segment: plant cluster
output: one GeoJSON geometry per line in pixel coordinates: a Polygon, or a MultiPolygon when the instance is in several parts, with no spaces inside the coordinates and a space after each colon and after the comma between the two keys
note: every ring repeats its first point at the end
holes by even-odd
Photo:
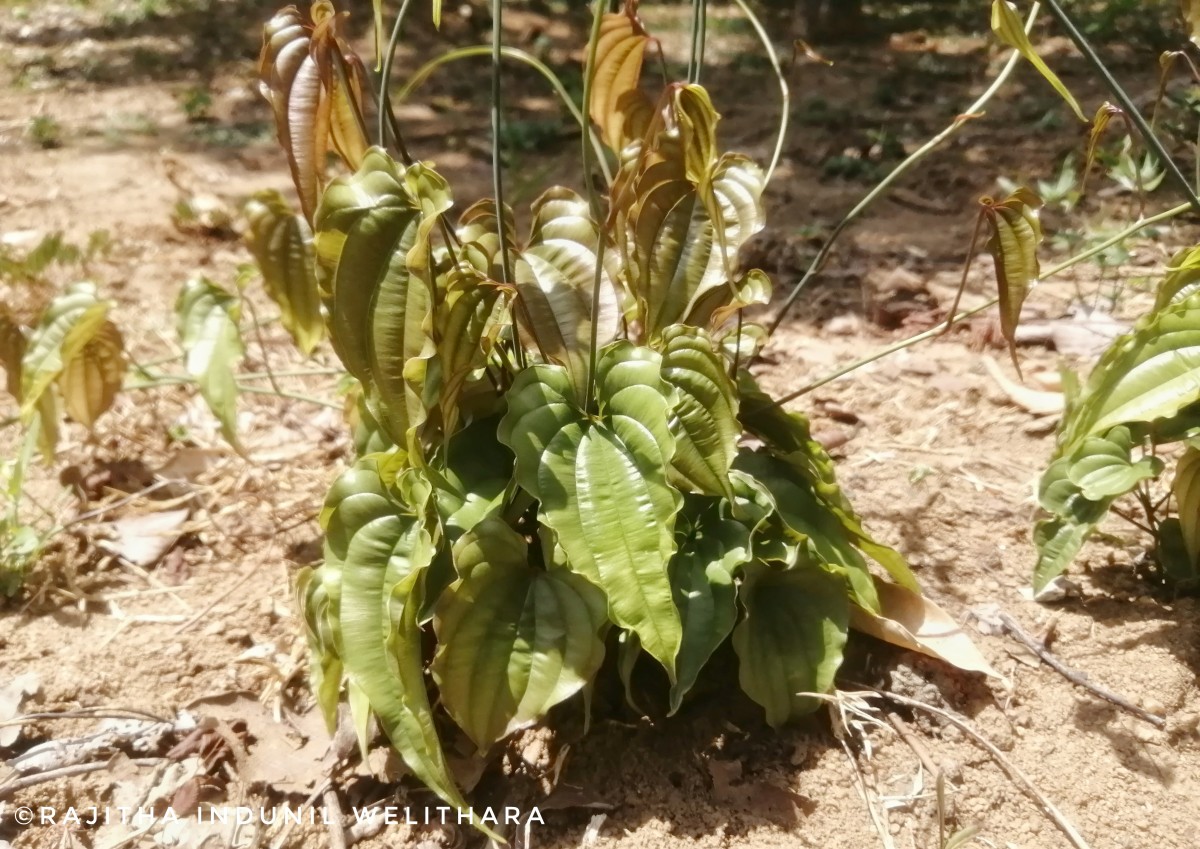
{"type": "Polygon", "coordinates": [[[870,537],[838,484],[832,461],[811,435],[804,416],[784,411],[758,387],[747,368],[765,333],[742,317],[744,308],[769,300],[770,282],[761,271],[738,269],[737,251],[763,224],[764,170],[743,155],[720,150],[717,113],[704,87],[672,82],[653,100],[641,87],[642,58],[651,41],[633,7],[596,17],[585,76],[585,105],[610,160],[592,159],[592,130],[585,128],[583,184],[615,162],[611,183],[587,197],[557,186],[534,200],[523,239],[508,206],[486,198],[452,218],[452,189],[432,164],[411,159],[381,92],[381,138],[398,156],[368,142],[362,66],[338,34],[341,18],[327,2],[317,2],[310,23],[290,7],[266,25],[261,78],[313,237],[312,258],[333,347],[362,388],[363,457],[333,484],[320,518],[326,533],[325,562],[299,579],[318,700],[331,724],[344,686],[362,744],[372,715],[415,774],[448,802],[463,805],[442,751],[448,719],[483,752],[590,686],[609,650],[626,676],[641,656],[663,669],[670,711],[678,710],[717,647],[731,639],[742,687],[776,726],[810,710],[833,685],[853,608],[877,616],[882,608],[868,557],[913,592],[916,582],[898,553],[870,537]],[[324,149],[336,150],[348,172],[325,182],[324,149]]]}

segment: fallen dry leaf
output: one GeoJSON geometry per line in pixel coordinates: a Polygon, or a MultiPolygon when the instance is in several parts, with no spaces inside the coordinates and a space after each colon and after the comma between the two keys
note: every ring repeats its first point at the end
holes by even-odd
{"type": "Polygon", "coordinates": [[[1060,415],[1064,408],[1064,396],[1058,392],[1048,392],[1031,389],[1013,381],[1006,376],[992,357],[985,355],[981,358],[989,374],[1009,399],[1018,406],[1035,415],[1060,415]]]}
{"type": "Polygon", "coordinates": [[[40,678],[36,672],[27,672],[17,676],[6,684],[0,687],[0,748],[10,747],[18,740],[22,727],[16,724],[8,725],[3,724],[13,720],[19,715],[21,704],[25,697],[36,693],[40,687],[40,678]]]}
{"type": "Polygon", "coordinates": [[[110,523],[110,528],[114,533],[114,539],[100,541],[99,545],[103,550],[139,567],[145,568],[153,565],[173,546],[180,536],[182,527],[189,514],[187,508],[139,515],[119,519],[110,523]]]}
{"type": "Polygon", "coordinates": [[[877,615],[856,606],[852,607],[851,627],[883,641],[940,659],[962,670],[982,673],[1002,681],[1004,677],[993,668],[960,625],[948,614],[932,601],[895,584],[876,579],[876,585],[882,613],[877,615]]]}

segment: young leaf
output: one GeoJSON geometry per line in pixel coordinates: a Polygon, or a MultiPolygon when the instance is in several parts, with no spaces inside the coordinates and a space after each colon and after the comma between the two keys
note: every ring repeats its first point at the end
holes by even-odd
{"type": "Polygon", "coordinates": [[[723,360],[715,351],[707,334],[698,329],[676,324],[665,330],[662,339],[663,377],[676,391],[678,400],[674,407],[673,431],[676,443],[673,467],[692,488],[699,492],[733,498],[729,480],[729,470],[736,454],[741,428],[737,420],[738,401],[736,391],[726,372],[723,360]]]}
{"type": "Polygon", "coordinates": [[[710,103],[694,92],[695,86],[668,90],[637,156],[625,164],[613,189],[613,214],[616,228],[626,236],[618,242],[629,247],[622,272],[622,287],[636,303],[646,338],[655,339],[665,327],[684,321],[702,300],[711,311],[737,298],[733,283],[738,249],[765,224],[761,200],[764,183],[763,171],[745,157],[727,153],[716,159],[713,144],[717,116],[710,103]],[[708,299],[711,290],[725,288],[725,298],[714,303],[708,299]]]}
{"type": "Polygon", "coordinates": [[[681,641],[681,627],[666,568],[674,551],[674,520],[681,499],[664,474],[675,447],[669,428],[669,391],[660,376],[660,359],[656,353],[621,342],[609,346],[600,357],[597,370],[598,419],[588,417],[574,402],[570,379],[562,367],[540,365],[522,372],[508,393],[509,409],[500,425],[500,438],[515,451],[517,481],[541,502],[542,520],[556,532],[570,568],[606,592],[611,621],[638,634],[643,648],[658,660],[675,681],[675,659],[681,641]]]}
{"type": "Polygon", "coordinates": [[[986,198],[981,201],[984,214],[992,231],[986,247],[994,260],[999,291],[1001,330],[1008,344],[1013,362],[1019,373],[1020,367],[1016,355],[1016,330],[1024,302],[1031,288],[1037,283],[1040,272],[1037,251],[1043,237],[1039,217],[1042,201],[1032,191],[1020,187],[1004,200],[999,202],[986,198]]]}
{"type": "MultiPolygon", "coordinates": [[[[21,416],[28,423],[47,389],[56,381],[67,363],[79,355],[106,320],[111,304],[96,297],[95,287],[89,283],[80,283],[70,287],[47,307],[35,332],[27,343],[20,369],[22,381],[20,396],[22,403],[21,416]]],[[[43,415],[42,426],[50,425],[43,415]]]]}
{"type": "Polygon", "coordinates": [[[1087,120],[1075,98],[1058,77],[1046,64],[1037,53],[1029,39],[1015,5],[1007,0],[993,0],[991,15],[991,28],[1002,43],[1015,50],[1035,67],[1042,76],[1059,94],[1083,123],[1087,120]]]}
{"type": "Polygon", "coordinates": [[[343,666],[338,648],[341,633],[335,633],[335,628],[341,629],[336,615],[337,605],[330,596],[330,578],[340,581],[340,563],[336,570],[331,570],[323,565],[315,569],[306,567],[297,575],[296,594],[302,614],[310,657],[310,673],[313,693],[331,734],[335,731],[338,705],[343,677],[343,666]]]}
{"type": "Polygon", "coordinates": [[[798,568],[782,571],[762,566],[748,571],[739,595],[746,615],[733,632],[733,646],[739,659],[739,678],[743,691],[764,708],[768,724],[776,728],[815,709],[819,703],[803,693],[828,693],[840,666],[848,628],[849,606],[844,581],[812,564],[801,564],[798,568]]]}
{"type": "Polygon", "coordinates": [[[321,83],[321,98],[317,115],[317,133],[326,134],[338,155],[349,168],[358,169],[369,145],[362,107],[363,92],[367,85],[366,73],[362,63],[339,33],[339,27],[349,15],[345,12],[337,13],[328,0],[319,0],[313,4],[314,29],[311,42],[311,54],[317,66],[321,83]]]}
{"type": "Polygon", "coordinates": [[[1146,456],[1134,463],[1131,459],[1132,438],[1128,427],[1115,427],[1102,439],[1091,437],[1085,440],[1083,446],[1073,453],[1066,480],[1078,488],[1083,498],[1092,501],[1100,501],[1122,495],[1131,491],[1142,481],[1156,478],[1163,470],[1162,460],[1154,456],[1146,456]]]}
{"type": "MultiPolygon", "coordinates": [[[[546,360],[566,367],[578,392],[585,391],[590,353],[592,295],[596,277],[596,253],[601,231],[590,218],[589,204],[574,192],[560,187],[549,190],[536,200],[532,207],[534,222],[528,246],[515,258],[513,279],[520,303],[517,312],[546,360]]],[[[610,269],[601,269],[601,296],[597,344],[602,346],[614,338],[619,328],[620,315],[610,269]]]]}
{"type": "Polygon", "coordinates": [[[427,275],[413,270],[427,268],[427,245],[420,236],[429,221],[423,221],[420,200],[412,195],[407,173],[379,148],[371,148],[357,174],[333,181],[324,193],[314,222],[318,279],[331,295],[330,333],[338,353],[349,372],[365,384],[368,400],[377,399],[381,407],[375,413],[395,444],[407,447],[411,433],[425,418],[426,412],[421,390],[405,373],[411,361],[432,356],[435,350],[428,329],[433,300],[427,275]]]}
{"type": "Polygon", "coordinates": [[[328,137],[318,132],[318,114],[321,98],[320,70],[310,52],[311,39],[303,18],[295,6],[279,11],[264,27],[264,39],[259,61],[260,93],[272,105],[279,144],[286,155],[305,218],[311,222],[316,209],[328,137]]]}
{"type": "Polygon", "coordinates": [[[66,361],[58,379],[58,385],[67,414],[75,421],[91,429],[96,419],[111,406],[124,381],[126,366],[123,337],[115,325],[106,319],[76,354],[66,361]]]}
{"type": "Polygon", "coordinates": [[[194,277],[185,284],[176,305],[177,327],[185,357],[185,371],[196,379],[202,396],[220,423],[223,436],[233,446],[238,447],[236,409],[238,393],[235,371],[245,352],[239,325],[240,305],[237,298],[203,277],[194,277]]]}
{"type": "Polygon", "coordinates": [[[22,363],[27,347],[28,341],[24,330],[13,317],[6,304],[0,304],[0,364],[5,370],[7,391],[17,402],[21,401],[22,375],[22,363]]]}
{"type": "Polygon", "coordinates": [[[325,336],[325,327],[314,269],[314,256],[311,231],[303,216],[295,215],[278,191],[268,190],[257,194],[245,205],[244,211],[249,227],[245,238],[262,274],[266,293],[281,309],[281,321],[303,354],[308,357],[325,336]]]}
{"type": "Polygon", "coordinates": [[[622,11],[604,15],[596,50],[596,63],[593,76],[591,102],[588,106],[589,115],[599,128],[602,141],[619,155],[630,142],[641,139],[651,119],[654,104],[639,86],[645,50],[652,41],[636,14],[637,2],[626,2],[622,11]]]}
{"type": "Polygon", "coordinates": [[[436,323],[440,336],[437,346],[437,366],[435,370],[441,382],[437,394],[441,410],[443,431],[447,434],[454,433],[459,419],[458,399],[471,375],[484,366],[502,328],[502,289],[470,266],[464,264],[446,274],[444,299],[438,306],[436,323]]]}
{"type": "Polygon", "coordinates": [[[455,566],[460,576],[438,603],[434,625],[439,645],[431,668],[445,708],[480,750],[541,719],[549,709],[578,692],[594,675],[604,658],[604,644],[600,636],[607,623],[604,595],[580,577],[562,569],[541,570],[530,566],[526,541],[499,518],[489,518],[462,537],[455,547],[455,566]]]}

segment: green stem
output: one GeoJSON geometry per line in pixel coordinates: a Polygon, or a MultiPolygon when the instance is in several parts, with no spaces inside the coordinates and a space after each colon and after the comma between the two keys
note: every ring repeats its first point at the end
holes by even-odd
{"type": "Polygon", "coordinates": [[[765,183],[769,184],[781,157],[790,118],[790,90],[778,56],[768,34],[759,19],[745,0],[734,0],[755,31],[767,54],[779,85],[781,97],[781,113],[776,142],[771,161],[765,176],[765,183]]]}
{"type": "MultiPolygon", "coordinates": [[[[999,298],[992,298],[981,305],[965,310],[922,333],[909,337],[848,365],[772,402],[772,406],[781,406],[856,370],[914,345],[942,334],[953,324],[987,310],[998,303],[999,298]]],[[[1040,280],[1046,280],[1110,248],[1147,227],[1173,218],[1192,209],[1190,203],[1184,203],[1148,218],[1141,219],[1106,241],[1043,271],[1040,280]]]]}
{"type": "Polygon", "coordinates": [[[692,9],[693,13],[689,62],[687,76],[689,84],[699,84],[702,70],[706,35],[706,0],[692,0],[692,9]]]}
{"type": "MultiPolygon", "coordinates": [[[[247,385],[239,383],[235,385],[239,392],[250,394],[273,396],[339,410],[344,407],[340,403],[297,393],[247,385]]],[[[163,375],[147,381],[127,383],[123,387],[125,391],[135,391],[148,390],[175,385],[196,385],[196,379],[185,375],[163,375]]]]}
{"type": "Polygon", "coordinates": [[[1105,84],[1137,129],[1147,147],[1154,151],[1171,180],[1196,212],[1200,212],[1200,199],[1172,157],[1168,153],[1128,94],[1114,77],[1086,38],[1076,27],[1056,0],[1045,0],[1047,7],[1063,27],[1072,41],[1105,84]]]}
{"type": "MultiPolygon", "coordinates": [[[[591,147],[585,138],[582,148],[583,175],[589,199],[592,216],[596,223],[598,235],[597,239],[596,262],[591,303],[589,362],[583,403],[589,404],[594,392],[598,357],[599,312],[603,279],[603,257],[606,246],[603,212],[598,194],[592,182],[590,157],[591,147]]],[[[587,59],[584,74],[583,108],[587,121],[588,131],[586,135],[591,136],[590,108],[601,27],[607,0],[595,0],[592,26],[589,38],[587,59]]]]}
{"type": "Polygon", "coordinates": [[[383,59],[380,81],[380,92],[378,100],[378,139],[380,146],[385,146],[390,119],[390,126],[397,148],[406,164],[412,162],[404,144],[392,115],[389,89],[393,64],[402,28],[411,0],[403,0],[397,15],[383,59]]]}
{"type": "MultiPolygon", "coordinates": [[[[604,176],[606,184],[611,184],[613,179],[611,171],[604,157],[604,151],[599,139],[581,110],[574,102],[559,77],[549,67],[527,52],[510,46],[503,46],[500,51],[503,58],[521,62],[537,71],[550,85],[568,111],[579,125],[597,158],[597,162],[604,176]]],[[[417,88],[424,84],[436,69],[443,65],[458,60],[492,55],[491,45],[476,45],[447,52],[427,62],[411,75],[408,81],[395,97],[397,102],[405,102],[417,88]]]]}
{"type": "MultiPolygon", "coordinates": [[[[886,192],[899,178],[955,134],[991,100],[1007,80],[1019,62],[1021,54],[1014,50],[1003,68],[986,91],[948,126],[903,161],[877,185],[839,222],[821,248],[800,281],[796,283],[768,328],[768,337],[772,336],[784,320],[800,294],[811,279],[822,270],[831,253],[834,244],[849,225],[886,192]]],[[[1034,2],[1026,23],[1026,32],[1030,31],[1040,9],[1040,3],[1034,2]]]]}

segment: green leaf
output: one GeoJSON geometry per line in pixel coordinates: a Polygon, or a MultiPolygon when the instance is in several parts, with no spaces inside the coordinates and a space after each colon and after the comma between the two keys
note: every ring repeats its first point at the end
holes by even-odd
{"type": "Polygon", "coordinates": [[[730,634],[737,619],[735,571],[750,560],[750,531],[746,526],[722,515],[722,502],[714,499],[694,499],[679,520],[688,527],[678,534],[678,550],[671,562],[669,572],[681,618],[683,635],[677,662],[677,680],[670,690],[670,714],[677,712],[712,654],[730,634]]]}
{"type": "MultiPolygon", "coordinates": [[[[65,361],[62,372],[58,375],[58,385],[67,414],[75,421],[91,429],[98,417],[110,408],[123,384],[127,365],[122,334],[112,322],[106,320],[96,330],[79,351],[65,361]]],[[[64,350],[74,345],[64,344],[64,350]]]]}
{"type": "Polygon", "coordinates": [[[919,585],[902,555],[891,547],[878,542],[870,535],[837,481],[834,462],[822,446],[811,437],[808,420],[801,414],[784,410],[762,391],[749,373],[743,370],[738,379],[741,402],[739,417],[746,430],[766,443],[769,449],[806,482],[822,504],[835,516],[853,540],[855,546],[882,566],[898,584],[919,594],[919,585]]]}
{"type": "Polygon", "coordinates": [[[1015,50],[1035,67],[1067,103],[1082,122],[1087,121],[1079,105],[1071,93],[1052,70],[1046,64],[1037,53],[1029,39],[1015,5],[1007,0],[993,0],[991,16],[991,28],[1002,43],[1015,50]]]}
{"type": "Polygon", "coordinates": [[[1185,300],[1200,291],[1200,247],[1192,247],[1176,253],[1167,267],[1167,273],[1158,289],[1154,308],[1155,312],[1162,310],[1171,304],[1185,300]]]}
{"type": "Polygon", "coordinates": [[[268,190],[257,194],[247,202],[243,210],[249,225],[246,240],[263,277],[265,291],[281,311],[281,322],[303,354],[308,357],[325,336],[325,326],[314,268],[314,255],[311,230],[303,216],[294,214],[279,192],[268,190]]]}
{"type": "Polygon", "coordinates": [[[1132,438],[1127,427],[1117,427],[1108,433],[1104,439],[1089,438],[1080,449],[1074,452],[1067,476],[1070,482],[1078,487],[1083,497],[1090,501],[1097,501],[1122,495],[1131,491],[1142,481],[1155,478],[1162,472],[1163,464],[1158,457],[1146,456],[1136,462],[1131,461],[1132,438]]]}
{"type": "Polygon", "coordinates": [[[435,497],[446,537],[453,543],[500,507],[513,477],[513,455],[497,438],[498,418],[490,417],[472,423],[457,433],[448,442],[445,467],[429,472],[436,477],[435,497]]]}
{"type": "Polygon", "coordinates": [[[1177,463],[1172,488],[1184,546],[1194,572],[1200,572],[1200,450],[1194,445],[1189,445],[1177,463]]]}
{"type": "Polygon", "coordinates": [[[669,390],[660,377],[660,357],[652,351],[621,342],[609,346],[598,360],[596,388],[600,417],[590,418],[572,404],[567,370],[556,366],[537,366],[519,375],[508,395],[509,409],[501,423],[500,438],[515,451],[517,481],[541,503],[543,521],[555,531],[570,567],[606,592],[612,621],[637,633],[643,648],[665,667],[672,681],[681,637],[680,616],[673,602],[667,567],[674,550],[674,519],[681,497],[665,477],[675,445],[669,429],[669,390]]]}
{"type": "MultiPolygon", "coordinates": [[[[530,333],[547,361],[566,367],[578,392],[584,391],[590,359],[591,311],[596,275],[599,229],[591,219],[588,202],[569,189],[552,188],[535,201],[532,208],[534,221],[528,246],[517,256],[513,269],[513,279],[518,295],[517,315],[530,333]]],[[[600,310],[598,320],[597,343],[602,346],[614,338],[619,328],[620,315],[610,269],[602,269],[600,276],[600,310]]]]}
{"type": "Polygon", "coordinates": [[[454,433],[460,416],[458,401],[465,387],[476,372],[484,367],[501,331],[504,309],[503,290],[470,266],[464,264],[446,274],[444,297],[438,306],[436,323],[440,337],[437,342],[436,366],[433,370],[441,381],[437,393],[444,433],[454,433]]]}
{"type": "Polygon", "coordinates": [[[767,723],[776,728],[815,709],[820,702],[802,693],[828,693],[841,663],[849,623],[849,603],[843,580],[813,565],[803,563],[799,568],[783,571],[762,567],[748,571],[739,595],[746,614],[733,633],[733,645],[739,659],[739,679],[743,690],[765,709],[767,723]]]}
{"type": "Polygon", "coordinates": [[[461,577],[440,600],[434,624],[439,643],[432,669],[445,708],[481,751],[509,735],[542,719],[550,708],[580,691],[596,672],[604,658],[604,643],[600,636],[607,623],[603,595],[583,579],[563,569],[540,570],[529,565],[526,541],[497,517],[481,522],[455,545],[455,565],[461,577]]]}
{"type": "Polygon", "coordinates": [[[879,612],[879,604],[874,585],[865,560],[855,544],[857,540],[848,532],[838,516],[817,498],[810,485],[792,466],[764,452],[741,451],[736,462],[737,469],[752,476],[770,491],[785,526],[802,544],[808,558],[823,565],[841,569],[846,576],[854,599],[860,606],[874,612],[879,612]]]}
{"type": "Polygon", "coordinates": [[[238,447],[236,412],[238,391],[235,375],[236,369],[245,352],[239,327],[240,307],[238,299],[203,277],[194,277],[185,284],[176,305],[177,326],[185,356],[185,370],[196,380],[202,396],[220,423],[223,436],[233,446],[238,447]]]}
{"type": "Polygon", "coordinates": [[[79,355],[106,320],[112,303],[97,299],[95,287],[88,282],[70,286],[65,293],[54,299],[44,312],[37,328],[26,345],[20,369],[22,382],[20,395],[22,419],[28,423],[47,389],[59,377],[67,363],[79,355]]]}
{"type": "MultiPolygon", "coordinates": [[[[367,461],[356,467],[354,476],[338,481],[336,506],[328,517],[327,542],[331,555],[341,561],[342,578],[339,614],[343,646],[342,655],[347,677],[361,690],[383,730],[415,775],[450,805],[464,810],[466,806],[448,771],[428,701],[422,668],[421,640],[416,611],[422,606],[422,576],[433,561],[435,550],[423,504],[407,503],[380,493],[377,466],[367,461]],[[364,487],[363,493],[341,496],[356,483],[364,487]]],[[[419,482],[405,481],[411,486],[394,490],[398,495],[407,488],[420,489],[419,482]]]]}
{"type": "Polygon", "coordinates": [[[1043,201],[1030,189],[1018,188],[1006,199],[998,202],[988,198],[981,201],[983,212],[991,228],[987,248],[994,261],[999,291],[1001,331],[1008,344],[1013,363],[1020,370],[1016,354],[1016,330],[1024,302],[1030,290],[1038,281],[1040,271],[1037,250],[1043,239],[1039,215],[1043,201]]]}
{"type": "Polygon", "coordinates": [[[737,420],[738,400],[736,390],[725,370],[723,359],[716,353],[707,334],[698,328],[676,325],[667,329],[662,336],[663,377],[676,391],[677,401],[672,411],[674,415],[672,430],[675,440],[674,468],[689,486],[699,492],[733,498],[729,480],[729,472],[736,454],[741,427],[737,420]]]}
{"type": "Polygon", "coordinates": [[[339,650],[341,640],[337,598],[330,584],[340,581],[340,561],[334,569],[324,565],[314,569],[305,567],[297,576],[296,593],[304,620],[306,639],[310,655],[310,673],[313,693],[331,734],[336,729],[337,711],[343,674],[343,666],[339,650]]]}
{"type": "Polygon", "coordinates": [[[7,305],[0,303],[0,364],[6,371],[6,389],[16,401],[21,402],[22,378],[22,363],[28,344],[25,331],[12,315],[7,305]]]}
{"type": "Polygon", "coordinates": [[[1132,331],[1115,340],[1098,361],[1078,399],[1066,413],[1059,434],[1058,455],[1068,453],[1089,436],[1103,434],[1120,425],[1163,425],[1160,420],[1174,417],[1200,398],[1200,295],[1169,304],[1139,321],[1132,331]]]}
{"type": "Polygon", "coordinates": [[[331,295],[330,331],[336,349],[348,371],[366,386],[368,401],[377,400],[376,416],[396,445],[408,446],[412,433],[427,415],[419,379],[424,377],[414,362],[434,356],[434,345],[429,333],[432,293],[428,274],[428,233],[440,211],[427,216],[422,209],[439,210],[448,202],[435,187],[441,179],[420,165],[404,170],[379,148],[371,148],[356,174],[334,181],[323,194],[314,225],[319,278],[331,295]]]}

